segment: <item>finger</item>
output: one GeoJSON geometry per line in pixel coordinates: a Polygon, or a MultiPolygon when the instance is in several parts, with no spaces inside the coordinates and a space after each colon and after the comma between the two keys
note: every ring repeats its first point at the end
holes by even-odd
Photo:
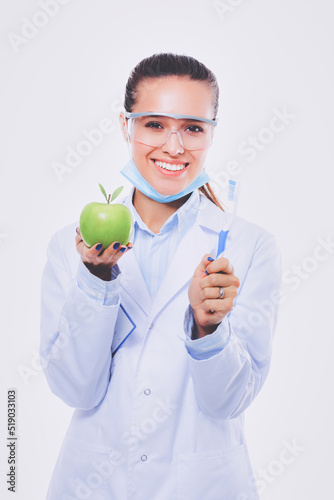
{"type": "MultiPolygon", "coordinates": [[[[199,296],[201,301],[203,301],[209,299],[215,299],[219,298],[219,291],[220,287],[205,287],[205,288],[201,290],[199,296]]],[[[226,292],[224,287],[224,296],[226,292]]]]}
{"type": "Polygon", "coordinates": [[[202,291],[201,289],[199,296],[201,301],[203,301],[209,299],[218,299],[220,295],[220,290],[224,290],[223,297],[226,297],[228,288],[222,287],[205,287],[202,291]]]}
{"type": "Polygon", "coordinates": [[[231,311],[233,307],[233,303],[234,303],[232,298],[225,298],[224,296],[224,299],[208,299],[202,302],[201,306],[204,311],[208,313],[212,310],[215,312],[221,313],[226,315],[227,314],[231,311]]]}
{"type": "Polygon", "coordinates": [[[77,246],[82,242],[83,242],[82,238],[78,235],[76,235],[75,238],[76,246],[77,246]]]}
{"type": "Polygon", "coordinates": [[[90,262],[102,263],[103,262],[102,257],[104,251],[101,243],[97,243],[90,247],[86,246],[88,245],[83,245],[81,249],[82,251],[82,256],[85,261],[90,262]]]}
{"type": "Polygon", "coordinates": [[[118,257],[118,258],[134,246],[130,242],[126,245],[121,245],[118,241],[114,242],[105,249],[103,256],[103,261],[110,261],[110,259],[114,259],[118,257]]]}
{"type": "Polygon", "coordinates": [[[209,274],[211,273],[215,273],[222,272],[226,274],[231,274],[235,271],[234,270],[233,266],[227,258],[223,257],[220,257],[211,262],[210,261],[208,267],[207,265],[207,270],[209,274]]]}
{"type": "Polygon", "coordinates": [[[103,256],[103,261],[107,261],[112,258],[114,258],[119,251],[121,247],[120,243],[116,241],[113,241],[109,246],[104,249],[103,256]]]}
{"type": "Polygon", "coordinates": [[[133,248],[133,244],[129,242],[127,245],[121,245],[119,249],[119,253],[123,255],[126,253],[127,253],[127,251],[132,249],[133,248]]]}
{"type": "Polygon", "coordinates": [[[83,242],[82,238],[79,228],[79,227],[76,228],[76,231],[75,240],[77,246],[82,240],[83,242]]]}
{"type": "Polygon", "coordinates": [[[118,255],[116,255],[117,260],[123,255],[133,248],[133,244],[129,242],[127,245],[121,245],[118,252],[118,255]]]}
{"type": "Polygon", "coordinates": [[[76,249],[82,258],[84,256],[85,250],[86,249],[88,248],[84,242],[81,236],[77,230],[75,238],[76,248],[76,249]]]}
{"type": "Polygon", "coordinates": [[[225,274],[213,273],[203,277],[199,280],[199,284],[202,289],[209,287],[228,287],[232,286],[239,287],[240,283],[239,279],[233,274],[225,274]]]}
{"type": "Polygon", "coordinates": [[[209,254],[205,254],[202,259],[200,263],[195,270],[194,275],[196,277],[202,277],[204,274],[205,276],[205,272],[208,266],[214,259],[214,257],[213,256],[209,254]]]}
{"type": "Polygon", "coordinates": [[[208,300],[208,299],[223,300],[229,298],[230,298],[234,299],[237,295],[238,291],[237,287],[233,286],[223,287],[207,287],[202,290],[201,291],[199,296],[201,301],[208,300]],[[223,297],[219,297],[221,288],[223,288],[224,292],[224,293],[223,297]]]}
{"type": "Polygon", "coordinates": [[[119,250],[120,252],[120,253],[124,254],[127,250],[127,246],[126,245],[122,245],[119,250]]]}

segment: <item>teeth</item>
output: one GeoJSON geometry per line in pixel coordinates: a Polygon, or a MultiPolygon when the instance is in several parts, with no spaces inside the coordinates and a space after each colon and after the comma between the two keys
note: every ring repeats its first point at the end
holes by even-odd
{"type": "Polygon", "coordinates": [[[178,165],[166,163],[165,162],[155,161],[156,164],[160,167],[170,171],[177,171],[181,170],[185,168],[186,164],[178,164],[178,165]]]}

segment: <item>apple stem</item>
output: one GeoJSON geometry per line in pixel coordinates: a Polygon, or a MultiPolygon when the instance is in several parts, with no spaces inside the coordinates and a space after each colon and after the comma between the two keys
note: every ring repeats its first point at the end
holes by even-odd
{"type": "Polygon", "coordinates": [[[108,196],[107,203],[109,204],[110,203],[111,195],[110,193],[108,196]]]}

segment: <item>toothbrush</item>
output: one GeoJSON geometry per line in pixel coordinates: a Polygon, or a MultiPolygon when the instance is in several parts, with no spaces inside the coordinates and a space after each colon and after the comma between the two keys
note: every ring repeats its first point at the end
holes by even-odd
{"type": "Polygon", "coordinates": [[[232,203],[232,208],[231,215],[230,219],[228,223],[227,229],[223,230],[219,233],[218,242],[218,248],[216,258],[221,257],[224,251],[225,251],[226,241],[228,234],[236,215],[237,205],[238,190],[239,186],[237,182],[230,179],[228,185],[228,201],[232,203]]]}
{"type": "MultiPolygon", "coordinates": [[[[228,202],[231,202],[232,205],[231,216],[228,222],[227,227],[225,230],[220,231],[218,238],[218,247],[216,257],[217,258],[222,256],[225,250],[227,237],[230,229],[234,221],[236,215],[237,207],[238,192],[239,188],[239,183],[230,179],[228,185],[228,202]]],[[[222,271],[218,271],[217,274],[226,274],[222,271]]],[[[210,313],[214,313],[214,311],[210,309],[210,313]]]]}

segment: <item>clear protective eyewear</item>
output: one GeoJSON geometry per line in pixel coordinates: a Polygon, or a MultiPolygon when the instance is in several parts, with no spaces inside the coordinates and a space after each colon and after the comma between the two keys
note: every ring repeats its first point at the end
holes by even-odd
{"type": "Polygon", "coordinates": [[[213,129],[217,125],[217,121],[195,116],[178,114],[148,112],[138,113],[132,113],[124,112],[124,117],[129,120],[128,132],[131,138],[136,142],[153,147],[162,147],[168,140],[173,133],[177,134],[179,142],[184,149],[189,150],[203,150],[211,146],[213,135],[213,129]],[[179,126],[175,129],[174,123],[176,119],[179,126]],[[171,119],[173,119],[173,123],[171,125],[171,119]]]}

